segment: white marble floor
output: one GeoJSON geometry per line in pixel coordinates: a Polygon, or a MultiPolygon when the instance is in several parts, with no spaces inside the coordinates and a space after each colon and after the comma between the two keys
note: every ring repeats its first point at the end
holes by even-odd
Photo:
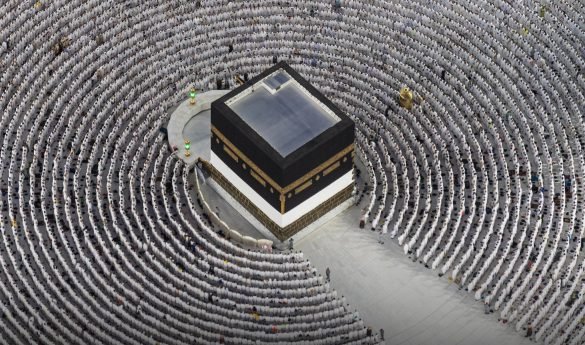
{"type": "Polygon", "coordinates": [[[204,110],[191,118],[184,126],[182,134],[183,138],[189,139],[191,142],[191,158],[201,157],[206,160],[209,160],[210,154],[210,147],[211,127],[210,122],[211,114],[211,110],[204,110]]]}
{"type": "Polygon", "coordinates": [[[228,90],[214,90],[199,94],[195,97],[197,101],[195,105],[191,105],[189,99],[184,100],[172,113],[167,127],[168,139],[169,145],[177,147],[177,156],[182,159],[189,165],[194,164],[199,157],[209,160],[210,150],[210,107],[212,102],[230,91],[228,90]],[[185,139],[191,140],[190,157],[185,156],[186,150],[184,146],[185,139]]]}
{"type": "Polygon", "coordinates": [[[386,238],[384,245],[379,244],[377,234],[369,230],[359,229],[358,223],[360,207],[352,207],[317,231],[296,243],[295,248],[302,250],[307,258],[323,273],[328,266],[331,271],[331,285],[342,295],[346,297],[352,308],[356,308],[366,323],[377,332],[382,327],[385,331],[386,344],[429,345],[457,344],[466,345],[494,345],[531,344],[531,342],[511,328],[498,322],[496,313],[485,315],[482,304],[474,300],[472,294],[458,289],[457,285],[449,282],[445,277],[438,277],[438,272],[428,269],[404,255],[403,250],[395,241],[386,238]]]}

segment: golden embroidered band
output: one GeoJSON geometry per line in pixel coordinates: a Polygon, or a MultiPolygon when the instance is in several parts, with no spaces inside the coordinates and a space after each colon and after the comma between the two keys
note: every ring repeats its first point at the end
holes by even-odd
{"type": "Polygon", "coordinates": [[[317,174],[324,170],[324,169],[350,152],[353,152],[354,148],[354,144],[353,143],[348,146],[333,156],[323,163],[319,165],[300,178],[290,184],[283,189],[283,193],[286,193],[290,191],[310,179],[317,174]]]}
{"type": "Polygon", "coordinates": [[[354,151],[354,144],[352,143],[342,150],[295,181],[285,187],[281,187],[236,147],[214,126],[211,126],[211,130],[231,151],[251,168],[257,174],[281,194],[285,194],[309,180],[314,176],[327,168],[331,168],[328,172],[329,173],[337,167],[333,168],[332,164],[347,154],[354,151]]]}
{"type": "Polygon", "coordinates": [[[261,184],[265,187],[266,187],[266,183],[264,179],[263,179],[257,174],[252,170],[250,170],[251,176],[255,179],[261,184]]]}
{"type": "MultiPolygon", "coordinates": [[[[284,241],[298,232],[325,214],[339,205],[352,196],[354,185],[349,185],[339,192],[306,214],[302,216],[297,220],[283,228],[279,226],[266,215],[261,209],[256,206],[226,178],[215,168],[207,161],[201,160],[205,167],[210,173],[212,178],[263,225],[276,236],[279,240],[284,241]]],[[[284,195],[281,195],[281,203],[285,199],[284,195]]]]}
{"type": "Polygon", "coordinates": [[[227,146],[252,169],[261,177],[271,185],[275,189],[282,194],[282,188],[246,156],[227,139],[216,127],[212,125],[210,130],[227,146]]]}
{"type": "Polygon", "coordinates": [[[312,185],[312,180],[309,180],[302,185],[295,189],[295,194],[297,194],[301,192],[305,189],[312,185]]]}
{"type": "Polygon", "coordinates": [[[341,165],[340,161],[337,161],[337,162],[333,164],[324,170],[323,171],[323,176],[325,176],[327,175],[336,169],[341,165]]]}
{"type": "Polygon", "coordinates": [[[280,210],[281,214],[284,214],[285,212],[285,202],[286,198],[284,194],[282,194],[279,196],[280,204],[280,210]]]}
{"type": "Polygon", "coordinates": [[[225,144],[223,148],[226,153],[233,159],[237,162],[239,162],[239,160],[237,156],[236,156],[225,144]]]}

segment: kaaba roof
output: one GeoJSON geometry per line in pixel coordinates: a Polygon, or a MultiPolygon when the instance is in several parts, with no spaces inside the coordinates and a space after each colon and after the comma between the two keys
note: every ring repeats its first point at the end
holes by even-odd
{"type": "Polygon", "coordinates": [[[280,62],[252,78],[247,82],[213,102],[211,118],[212,131],[229,139],[232,146],[245,155],[260,169],[281,186],[285,186],[306,174],[311,169],[353,144],[355,126],[352,120],[342,112],[329,100],[285,62],[280,62]]]}
{"type": "Polygon", "coordinates": [[[257,133],[273,147],[281,156],[285,157],[336,123],[340,121],[339,117],[313,96],[297,81],[292,78],[283,68],[280,68],[260,80],[236,96],[228,100],[226,104],[257,133]]]}

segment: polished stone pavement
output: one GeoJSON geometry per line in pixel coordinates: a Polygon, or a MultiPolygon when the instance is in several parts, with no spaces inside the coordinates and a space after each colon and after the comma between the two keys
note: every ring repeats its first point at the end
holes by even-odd
{"type": "Polygon", "coordinates": [[[175,108],[171,114],[170,120],[167,126],[168,142],[171,147],[177,147],[177,156],[185,161],[188,165],[192,165],[197,161],[198,157],[209,160],[210,152],[210,107],[212,102],[228,92],[228,90],[214,90],[199,94],[195,97],[197,101],[195,105],[191,105],[189,99],[184,100],[175,108]],[[185,139],[191,140],[190,157],[185,156],[185,139]],[[187,124],[187,131],[184,130],[187,124]]]}
{"type": "Polygon", "coordinates": [[[384,246],[378,243],[378,234],[369,230],[359,229],[358,224],[360,207],[352,207],[317,231],[298,242],[295,249],[300,249],[323,274],[328,266],[331,271],[331,284],[342,295],[346,297],[352,308],[356,308],[366,323],[376,331],[383,327],[385,331],[386,344],[427,345],[459,344],[464,345],[495,345],[530,344],[532,343],[510,328],[498,322],[496,313],[485,315],[482,303],[474,300],[472,294],[458,289],[457,285],[449,282],[446,276],[440,278],[437,271],[429,269],[405,255],[402,248],[393,240],[386,238],[384,246]]]}

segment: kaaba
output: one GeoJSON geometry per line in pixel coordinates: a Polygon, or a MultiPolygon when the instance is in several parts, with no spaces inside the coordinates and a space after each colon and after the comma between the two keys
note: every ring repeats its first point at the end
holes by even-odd
{"type": "Polygon", "coordinates": [[[210,169],[213,180],[279,240],[287,239],[349,199],[352,195],[354,183],[354,122],[285,62],[280,62],[215,101],[211,105],[211,140],[210,169]]]}

